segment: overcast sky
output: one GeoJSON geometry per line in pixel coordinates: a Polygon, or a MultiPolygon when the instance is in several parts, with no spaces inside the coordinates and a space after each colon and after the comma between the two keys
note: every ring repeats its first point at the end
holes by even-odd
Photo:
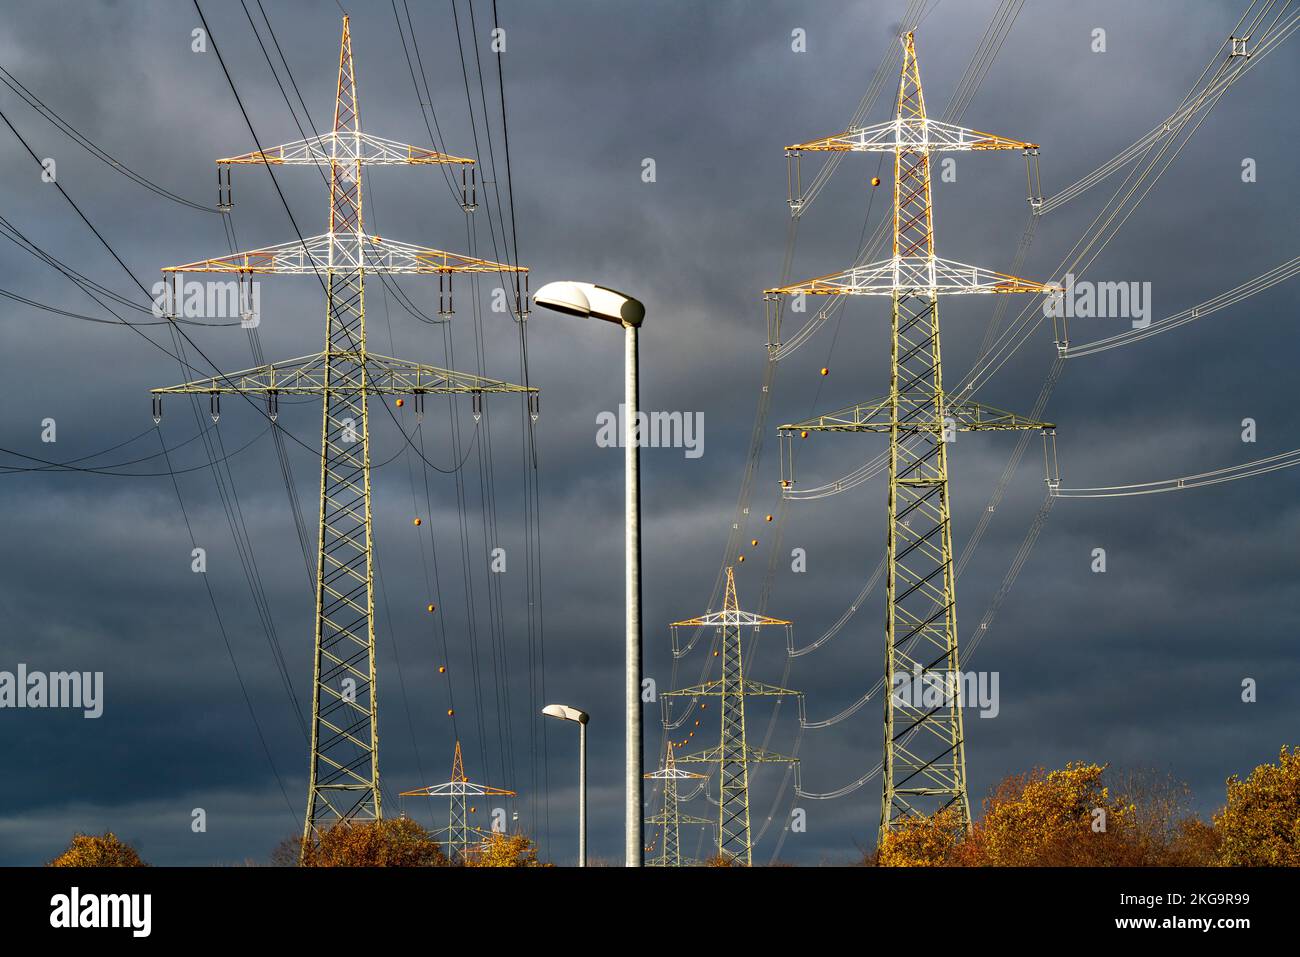
{"type": "MultiPolygon", "coordinates": [[[[385,237],[502,260],[498,190],[534,283],[587,278],[643,298],[642,397],[646,409],[704,414],[703,455],[644,450],[645,671],[663,690],[711,670],[707,641],[673,666],[667,622],[707,611],[736,508],[766,361],[762,290],[780,281],[789,220],[783,145],[843,130],[900,25],[904,0],[501,1],[509,176],[489,3],[409,4],[442,149],[483,160],[473,233],[437,168],[380,168],[368,175],[367,227],[385,237]]],[[[6,533],[0,537],[0,669],[103,671],[103,717],[53,710],[1,710],[0,864],[37,864],[55,855],[75,831],[116,830],[155,865],[264,861],[281,838],[302,831],[308,751],[294,701],[310,702],[312,594],[280,465],[260,414],[228,398],[218,427],[271,625],[259,616],[199,430],[208,412],[171,399],[160,429],[231,647],[190,564],[191,540],[170,477],[157,453],[147,390],[185,379],[164,329],[89,323],[6,300],[0,308],[0,442],[7,468],[66,461],[134,476],[51,470],[0,474],[6,533]],[[192,832],[193,809],[206,810],[207,832],[192,832]],[[58,441],[42,442],[42,420],[53,418],[58,441]]],[[[597,419],[622,397],[619,333],[537,311],[528,322],[528,376],[543,394],[536,432],[541,543],[540,640],[529,641],[523,417],[515,399],[497,398],[458,475],[424,468],[385,415],[374,436],[381,756],[386,795],[447,779],[457,734],[471,779],[521,792],[511,809],[557,864],[575,860],[576,738],[535,711],[556,700],[591,712],[591,855],[616,862],[622,852],[622,452],[596,445],[597,419]],[[488,594],[487,551],[507,552],[498,610],[488,594]]],[[[1000,675],[1000,714],[965,722],[972,803],[1010,772],[1080,760],[1164,771],[1191,786],[1201,814],[1221,803],[1224,779],[1272,758],[1293,739],[1299,696],[1296,473],[1284,471],[1236,483],[1154,496],[1061,501],[967,667],[1000,675]],[[1243,679],[1258,681],[1258,702],[1241,701],[1243,679]],[[1106,549],[1107,573],[1092,573],[1093,549],[1106,549]]],[[[213,160],[255,148],[211,44],[221,50],[260,143],[267,147],[301,135],[240,5],[203,3],[211,32],[206,53],[190,50],[197,15],[188,3],[14,0],[0,32],[0,64],[92,142],[151,181],[203,206],[215,202],[213,160]]],[[[1118,486],[1208,471],[1293,448],[1294,285],[1283,285],[1163,336],[1068,363],[1050,403],[1065,486],[1118,486]],[[1242,443],[1242,419],[1256,420],[1257,442],[1242,443]]],[[[968,126],[1042,144],[1041,175],[1048,196],[1112,158],[1176,108],[1241,15],[1243,0],[1029,0],[962,119],[968,126]]],[[[1294,256],[1296,235],[1294,94],[1300,71],[1292,40],[1232,88],[1084,278],[1151,283],[1153,320],[1195,305],[1294,256]],[[1258,180],[1242,182],[1242,159],[1254,159],[1258,180]]],[[[767,613],[794,620],[798,646],[817,639],[848,609],[882,554],[886,490],[882,476],[836,496],[789,505],[777,558],[769,524],[736,574],[742,607],[757,608],[772,564],[767,613]],[[790,570],[794,547],[807,550],[807,572],[790,570]]],[[[219,216],[158,197],[91,156],[5,88],[0,107],[142,285],[152,287],[162,267],[229,252],[219,216]]],[[[888,391],[888,299],[859,298],[778,368],[750,510],[758,518],[780,504],[774,426],[888,391]]],[[[410,314],[373,277],[366,287],[372,350],[519,381],[517,324],[490,309],[492,276],[474,297],[460,282],[450,335],[410,314]]],[[[1028,219],[1020,156],[957,154],[956,181],[933,184],[939,255],[1007,272],[1028,219]]],[[[782,861],[847,863],[876,841],[880,779],[832,802],[795,797],[781,767],[761,767],[751,781],[757,863],[772,859],[792,807],[805,809],[808,829],[779,843],[782,861]]],[[[883,604],[877,589],[832,641],[792,660],[775,630],[755,641],[748,673],[805,692],[811,722],[841,713],[881,677],[883,604]]],[[[5,127],[0,132],[0,213],[46,252],[141,305],[146,299],[5,127]]],[[[840,723],[801,732],[794,702],[750,704],[750,742],[800,757],[805,790],[828,793],[857,779],[881,759],[879,698],[840,723]]],[[[421,146],[430,138],[390,2],[349,2],[364,129],[421,146]]],[[[840,271],[887,212],[886,184],[868,205],[877,157],[849,155],[800,224],[791,278],[840,271]]],[[[313,169],[239,167],[231,223],[243,249],[326,231],[326,190],[313,169]]],[[[966,643],[989,606],[1045,493],[1036,438],[959,584],[957,622],[966,643]]],[[[335,3],[261,0],[317,130],[331,123],[340,17],[335,3]]],[[[915,34],[929,109],[940,115],[998,5],[994,0],[938,0],[915,34]]],[[[324,302],[314,278],[265,279],[258,345],[267,361],[321,350],[324,302]]],[[[1014,448],[1015,437],[962,434],[950,457],[956,543],[968,540],[1014,448]]],[[[1114,178],[1041,218],[1020,274],[1047,280],[1115,190],[1114,178]]],[[[0,289],[75,313],[113,318],[57,271],[8,241],[0,245],[0,289]]],[[[977,394],[983,402],[1027,414],[1056,353],[1046,325],[977,394]]],[[[280,417],[297,498],[314,544],[319,409],[286,403],[280,417]]],[[[946,382],[962,381],[995,309],[987,297],[942,302],[946,382]]],[[[800,488],[833,481],[884,448],[880,436],[827,435],[802,446],[800,488]]],[[[189,326],[186,334],[224,372],[258,365],[243,330],[189,326]]],[[[457,464],[444,401],[421,428],[427,457],[443,469],[457,464]]],[[[1126,319],[1076,319],[1076,343],[1124,331],[1126,319]]],[[[399,284],[424,314],[437,312],[436,285],[417,278],[399,284]]],[[[647,770],[661,759],[656,707],[647,711],[647,770]]],[[[405,811],[432,826],[446,807],[407,799],[405,811]]],[[[887,119],[894,77],[866,119],[887,119]]],[[[717,724],[704,720],[691,746],[716,743],[717,724]]],[[[451,413],[467,438],[474,426],[465,402],[451,413]]],[[[690,827],[685,851],[708,852],[690,827]]],[[[703,797],[683,809],[710,817],[703,797]]]]}

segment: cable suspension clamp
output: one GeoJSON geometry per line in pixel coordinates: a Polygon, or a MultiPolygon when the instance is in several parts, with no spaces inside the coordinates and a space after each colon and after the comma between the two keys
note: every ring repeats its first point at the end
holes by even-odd
{"type": "Polygon", "coordinates": [[[1039,166],[1039,150],[1036,146],[1022,151],[1026,159],[1026,164],[1028,201],[1032,209],[1036,211],[1040,208],[1044,200],[1041,187],[1041,178],[1039,166]]]}
{"type": "Polygon", "coordinates": [[[464,211],[471,214],[478,208],[477,201],[477,166],[470,164],[464,164],[461,168],[461,204],[464,211]]]}
{"type": "Polygon", "coordinates": [[[439,315],[446,320],[454,316],[453,278],[450,273],[438,272],[439,283],[438,308],[439,315]]]}
{"type": "Polygon", "coordinates": [[[1056,435],[1055,429],[1045,429],[1042,431],[1043,439],[1045,474],[1045,481],[1049,489],[1050,494],[1054,495],[1058,492],[1060,485],[1059,463],[1057,458],[1056,435]]]}
{"type": "Polygon", "coordinates": [[[240,318],[245,328],[255,327],[257,323],[253,308],[253,285],[254,281],[252,272],[241,272],[237,274],[240,318]]]}
{"type": "Polygon", "coordinates": [[[524,321],[531,313],[530,306],[530,291],[528,273],[523,273],[521,278],[517,272],[515,280],[515,316],[518,321],[524,321]]]}
{"type": "Polygon", "coordinates": [[[183,293],[184,283],[183,273],[176,272],[171,274],[170,288],[165,290],[166,294],[164,306],[164,318],[174,321],[180,316],[182,309],[181,297],[183,293]]]}
{"type": "Polygon", "coordinates": [[[796,150],[786,150],[787,163],[788,205],[793,216],[797,216],[801,214],[805,201],[802,188],[801,175],[801,152],[796,150]]]}
{"type": "Polygon", "coordinates": [[[763,295],[765,316],[767,328],[767,346],[770,358],[781,348],[780,333],[781,305],[782,297],[776,294],[767,294],[763,295]]]}
{"type": "Polygon", "coordinates": [[[217,170],[218,199],[217,208],[225,213],[233,208],[231,181],[231,168],[227,165],[218,165],[217,170]]]}

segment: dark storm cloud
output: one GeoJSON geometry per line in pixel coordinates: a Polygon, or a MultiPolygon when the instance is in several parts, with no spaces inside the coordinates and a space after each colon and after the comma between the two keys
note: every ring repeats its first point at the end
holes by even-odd
{"type": "MultiPolygon", "coordinates": [[[[783,145],[844,128],[903,12],[903,2],[557,2],[501,4],[518,249],[536,279],[591,278],[644,298],[643,397],[648,407],[705,413],[704,457],[658,448],[644,452],[647,673],[667,688],[673,675],[666,622],[705,611],[733,515],[761,380],[765,331],[759,292],[779,280],[787,221],[783,145]],[[808,53],[790,52],[792,28],[807,30],[808,53]],[[657,182],[640,181],[644,158],[656,160],[657,182]]],[[[242,678],[261,722],[272,773],[202,586],[189,569],[190,542],[169,479],[38,473],[5,476],[1,665],[105,671],[105,715],[0,711],[10,755],[0,797],[0,863],[37,863],[55,854],[75,829],[116,829],[155,863],[223,863],[259,858],[300,825],[307,749],[271,649],[278,640],[299,702],[309,693],[311,594],[279,469],[264,438],[230,461],[274,631],[259,623],[211,474],[199,468],[178,480],[242,678]],[[190,832],[191,809],[208,810],[208,834],[190,832]]],[[[969,666],[1001,672],[1001,714],[967,721],[972,798],[1012,771],[1082,759],[1163,769],[1192,784],[1203,812],[1221,798],[1223,779],[1272,756],[1292,731],[1298,698],[1295,476],[1285,471],[1244,483],[1145,498],[1058,501],[1032,557],[969,666]],[[1239,702],[1245,677],[1260,681],[1258,704],[1239,702]],[[1088,571],[1095,547],[1107,549],[1107,574],[1088,571]]],[[[484,534],[477,457],[464,473],[483,695],[475,702],[454,478],[430,473],[448,656],[423,611],[433,575],[409,519],[425,507],[420,470],[403,456],[376,471],[376,530],[384,585],[379,614],[383,773],[390,792],[445,778],[451,745],[439,662],[450,666],[470,777],[519,789],[522,822],[558,861],[572,860],[576,744],[563,727],[546,728],[544,777],[529,700],[519,405],[503,398],[490,405],[498,534],[484,534]],[[482,550],[496,543],[511,555],[502,606],[513,760],[503,743],[482,550]]],[[[617,405],[622,363],[616,332],[536,313],[529,323],[530,374],[543,393],[539,440],[547,698],[589,709],[592,722],[592,854],[614,859],[621,829],[621,456],[595,445],[596,415],[617,405]]],[[[1203,471],[1293,447],[1291,376],[1295,289],[1283,286],[1164,337],[1069,363],[1047,413],[1057,424],[1065,485],[1114,485],[1203,471]],[[1258,421],[1258,444],[1239,441],[1242,418],[1258,421]]],[[[214,56],[189,51],[194,14],[186,4],[41,2],[8,10],[0,62],[94,142],[171,190],[210,203],[213,159],[254,148],[214,56]]],[[[1197,78],[1244,3],[1029,3],[963,120],[971,126],[1039,142],[1049,195],[1102,163],[1166,116],[1197,78]],[[1092,28],[1108,30],[1108,53],[1089,52],[1092,28]]],[[[1089,276],[1152,282],[1156,319],[1231,287],[1294,255],[1296,147],[1289,117],[1298,61],[1284,49],[1232,88],[1089,276]],[[1244,156],[1258,161],[1259,183],[1239,182],[1244,156]]],[[[7,305],[3,317],[2,447],[62,462],[149,428],[147,389],[186,378],[177,363],[133,333],[7,305]],[[58,444],[39,442],[43,418],[58,420],[58,444]]],[[[167,204],[102,166],[6,92],[0,105],[147,287],[162,266],[226,252],[217,217],[167,204]]],[[[885,495],[879,478],[838,497],[791,505],[782,547],[808,549],[807,575],[778,560],[767,611],[796,621],[796,644],[810,643],[839,617],[880,559],[885,495]]],[[[779,368],[768,426],[886,392],[888,304],[864,298],[779,368]]],[[[934,184],[940,255],[1007,270],[1027,218],[1018,157],[961,155],[956,182],[934,184]]],[[[769,630],[756,641],[751,673],[805,692],[812,721],[845,710],[878,679],[883,654],[878,593],[831,643],[786,665],[782,635],[769,630]]],[[[3,214],[49,251],[128,296],[139,292],[3,131],[3,214]]],[[[350,3],[364,127],[402,142],[428,140],[388,3],[350,3]]],[[[368,223],[383,235],[466,252],[466,229],[436,169],[375,169],[368,184],[368,223]]],[[[772,724],[771,748],[799,752],[805,788],[822,793],[852,781],[880,759],[879,700],[833,727],[800,732],[788,699],[772,724]]],[[[874,159],[851,155],[801,223],[793,278],[848,266],[860,234],[874,159]]],[[[959,586],[961,639],[972,637],[1044,493],[1034,444],[959,586]]],[[[340,24],[333,5],[265,3],[317,129],[328,123],[340,24]]],[[[233,4],[204,7],[263,146],[299,138],[243,15],[233,4]]],[[[940,113],[997,4],[942,0],[917,33],[928,106],[940,113]]],[[[809,832],[787,837],[779,856],[798,863],[845,862],[873,842],[880,795],[875,781],[838,802],[807,801],[809,832]]],[[[447,150],[475,151],[449,9],[411,6],[447,150]]],[[[320,349],[322,300],[314,278],[264,282],[261,344],[268,359],[320,349]]],[[[957,545],[973,530],[1015,440],[963,434],[952,453],[957,545]]],[[[443,333],[408,316],[373,280],[368,286],[372,349],[443,364],[443,333]]],[[[242,249],[295,238],[265,170],[236,171],[234,222],[242,249]]],[[[1118,184],[1112,180],[1042,220],[1022,274],[1046,279],[1118,184]]],[[[1055,350],[1042,328],[978,395],[991,405],[1029,412],[1055,350]]],[[[77,312],[99,309],[58,274],[5,243],[0,287],[77,312]]],[[[991,303],[943,302],[947,382],[962,380],[985,332],[991,303]]],[[[811,439],[800,460],[801,485],[847,473],[884,446],[866,436],[811,439]]],[[[276,173],[304,236],[325,231],[323,183],[310,168],[276,173]]],[[[518,379],[517,328],[487,307],[489,280],[482,290],[485,374],[518,379]]],[[[771,857],[791,802],[778,768],[755,774],[755,831],[773,815],[756,859],[771,857]]],[[[189,330],[225,371],[256,365],[242,331],[189,330]]],[[[219,427],[228,452],[257,436],[261,417],[227,399],[219,427]]],[[[451,335],[459,368],[478,368],[473,321],[463,286],[451,335]]],[[[311,453],[290,442],[296,484],[310,528],[317,489],[311,453]]],[[[442,405],[425,422],[428,457],[445,468],[455,460],[442,405]]],[[[777,506],[775,447],[769,442],[750,507],[759,515],[777,506]]],[[[171,400],[162,433],[170,446],[192,437],[206,418],[171,400]]],[[[770,541],[738,574],[742,604],[758,603],[770,541]]],[[[488,8],[476,7],[477,36],[496,116],[488,8]]],[[[316,412],[294,406],[283,413],[285,428],[313,447],[316,412]]],[[[1115,320],[1076,320],[1077,342],[1120,331],[1115,320]]],[[[397,453],[400,439],[381,416],[376,459],[397,453]]],[[[151,434],[103,461],[124,461],[157,451],[151,434]]],[[[483,208],[477,213],[479,255],[505,258],[492,244],[483,208]]],[[[704,645],[675,669],[681,684],[700,676],[704,645]]],[[[178,469],[206,463],[201,442],[175,453],[178,469]]],[[[434,291],[412,280],[401,285],[429,313],[434,291]]],[[[772,706],[756,703],[749,724],[765,738],[772,706]]],[[[886,117],[891,81],[869,120],[886,117]]]]}

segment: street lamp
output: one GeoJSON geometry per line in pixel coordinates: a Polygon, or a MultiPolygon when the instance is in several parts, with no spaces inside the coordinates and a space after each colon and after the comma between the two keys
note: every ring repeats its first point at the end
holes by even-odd
{"type": "Polygon", "coordinates": [[[563,720],[577,722],[580,726],[579,783],[579,844],[578,867],[587,867],[587,834],[586,811],[587,777],[586,763],[587,747],[586,735],[589,715],[583,711],[564,705],[548,705],[542,710],[542,714],[563,720]]]}
{"type": "Polygon", "coordinates": [[[626,635],[625,668],[626,737],[625,800],[625,862],[628,867],[641,867],[643,862],[642,809],[641,630],[639,434],[638,425],[638,330],[645,317],[645,306],[636,299],[610,289],[588,283],[564,281],[545,284],[534,296],[535,303],[561,313],[586,318],[595,318],[621,325],[625,331],[625,497],[626,635]]]}

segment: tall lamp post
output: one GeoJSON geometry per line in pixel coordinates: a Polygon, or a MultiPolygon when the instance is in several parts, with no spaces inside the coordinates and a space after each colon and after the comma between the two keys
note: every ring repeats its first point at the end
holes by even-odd
{"type": "Polygon", "coordinates": [[[579,840],[578,867],[587,867],[587,726],[590,715],[580,710],[564,705],[548,705],[542,710],[542,714],[563,720],[577,722],[580,727],[579,770],[579,840]]]}
{"type": "Polygon", "coordinates": [[[639,404],[638,377],[638,331],[645,317],[645,306],[636,299],[610,289],[588,283],[565,281],[546,284],[533,297],[536,304],[568,315],[599,319],[621,325],[625,332],[625,419],[624,428],[625,470],[626,659],[625,665],[626,732],[625,803],[625,864],[630,867],[641,867],[643,862],[642,807],[641,630],[639,434],[637,425],[639,404]]]}

